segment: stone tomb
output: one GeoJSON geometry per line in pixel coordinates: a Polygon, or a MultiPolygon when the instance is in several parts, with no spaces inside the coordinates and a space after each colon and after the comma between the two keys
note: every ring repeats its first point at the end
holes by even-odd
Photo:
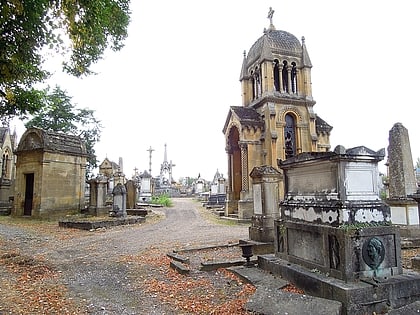
{"type": "Polygon", "coordinates": [[[378,162],[384,158],[384,149],[376,152],[362,146],[346,150],[343,146],[338,146],[333,152],[303,153],[278,163],[284,173],[285,187],[285,198],[280,204],[281,219],[275,220],[275,256],[259,256],[259,264],[262,268],[281,275],[305,290],[307,294],[340,301],[343,305],[343,314],[362,314],[385,311],[390,308],[399,307],[416,300],[420,297],[420,278],[418,274],[408,276],[404,274],[401,264],[400,236],[398,227],[392,226],[390,220],[390,208],[379,199],[379,187],[378,162]]]}

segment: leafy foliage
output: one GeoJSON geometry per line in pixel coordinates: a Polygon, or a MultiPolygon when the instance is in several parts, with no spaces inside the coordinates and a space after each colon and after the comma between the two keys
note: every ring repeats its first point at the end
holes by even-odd
{"type": "Polygon", "coordinates": [[[107,48],[117,51],[123,47],[122,41],[127,37],[127,29],[129,22],[129,0],[97,0],[93,1],[75,0],[3,0],[0,9],[0,115],[4,121],[17,115],[24,117],[28,114],[33,114],[42,107],[43,92],[36,90],[35,85],[42,82],[49,77],[50,73],[43,68],[47,49],[52,49],[56,53],[60,53],[66,57],[62,69],[78,78],[92,73],[90,67],[99,60],[107,48]]]}
{"type": "Polygon", "coordinates": [[[167,207],[171,207],[172,205],[172,201],[168,195],[164,194],[157,196],[153,196],[151,202],[153,204],[161,205],[167,207]]]}
{"type": "Polygon", "coordinates": [[[88,155],[87,176],[91,174],[93,169],[97,167],[97,162],[94,146],[100,139],[100,135],[102,127],[99,120],[95,118],[93,110],[76,108],[71,102],[71,97],[67,95],[66,91],[61,90],[57,85],[50,94],[48,89],[43,91],[43,97],[42,101],[44,106],[34,117],[25,124],[25,128],[37,127],[48,131],[61,132],[68,134],[76,135],[82,138],[85,143],[88,155]]]}

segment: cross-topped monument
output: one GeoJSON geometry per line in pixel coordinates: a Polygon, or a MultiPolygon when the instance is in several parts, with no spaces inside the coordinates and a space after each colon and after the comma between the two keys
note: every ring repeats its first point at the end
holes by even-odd
{"type": "MultiPolygon", "coordinates": [[[[273,24],[273,16],[275,11],[270,6],[267,18],[269,19],[270,23],[268,30],[269,31],[271,31],[275,30],[275,26],[273,24]]],[[[264,30],[264,34],[267,30],[265,28],[264,30]]]]}
{"type": "Polygon", "coordinates": [[[149,172],[150,176],[152,174],[151,171],[151,167],[152,161],[151,163],[152,157],[152,152],[155,150],[151,148],[151,145],[147,151],[149,152],[149,172]]]}
{"type": "Polygon", "coordinates": [[[274,24],[272,22],[273,15],[275,11],[271,8],[273,7],[270,7],[269,10],[267,18],[270,20],[270,25],[274,24]]]}

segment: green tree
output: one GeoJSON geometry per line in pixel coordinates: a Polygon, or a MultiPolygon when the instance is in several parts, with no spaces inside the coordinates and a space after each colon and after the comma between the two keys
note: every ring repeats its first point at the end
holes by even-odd
{"type": "Polygon", "coordinates": [[[91,65],[100,59],[107,48],[117,51],[123,47],[123,42],[127,35],[127,29],[130,18],[129,4],[131,0],[96,0],[92,1],[80,0],[2,0],[0,7],[0,116],[4,121],[16,116],[25,118],[27,114],[33,114],[43,106],[42,99],[46,96],[35,86],[49,77],[50,73],[43,68],[47,49],[51,49],[56,53],[61,53],[64,59],[63,70],[77,77],[81,77],[92,73],[90,69],[91,65]]]}
{"type": "Polygon", "coordinates": [[[86,171],[87,178],[92,173],[93,169],[97,167],[98,162],[96,156],[94,146],[99,141],[102,128],[100,121],[95,118],[93,110],[76,108],[71,102],[72,98],[68,96],[66,91],[63,91],[60,87],[56,86],[50,94],[49,89],[43,90],[43,106],[32,119],[25,123],[25,128],[37,127],[47,131],[61,132],[79,136],[85,143],[88,156],[87,173],[86,171]]]}

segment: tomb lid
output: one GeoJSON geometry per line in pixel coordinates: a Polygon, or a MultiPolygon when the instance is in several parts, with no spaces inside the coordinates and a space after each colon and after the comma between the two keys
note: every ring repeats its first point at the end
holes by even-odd
{"type": "Polygon", "coordinates": [[[269,175],[280,176],[281,174],[278,170],[271,166],[267,165],[262,165],[264,166],[257,166],[253,168],[250,174],[251,177],[253,178],[260,177],[264,175],[269,175]]]}
{"type": "Polygon", "coordinates": [[[359,146],[348,149],[345,149],[343,146],[339,145],[333,151],[325,152],[304,152],[292,157],[285,160],[278,159],[278,165],[280,168],[290,166],[297,163],[307,162],[312,161],[319,160],[342,161],[349,160],[353,161],[357,160],[362,161],[378,162],[384,159],[385,153],[385,149],[383,148],[377,151],[372,150],[364,146],[359,146]]]}

